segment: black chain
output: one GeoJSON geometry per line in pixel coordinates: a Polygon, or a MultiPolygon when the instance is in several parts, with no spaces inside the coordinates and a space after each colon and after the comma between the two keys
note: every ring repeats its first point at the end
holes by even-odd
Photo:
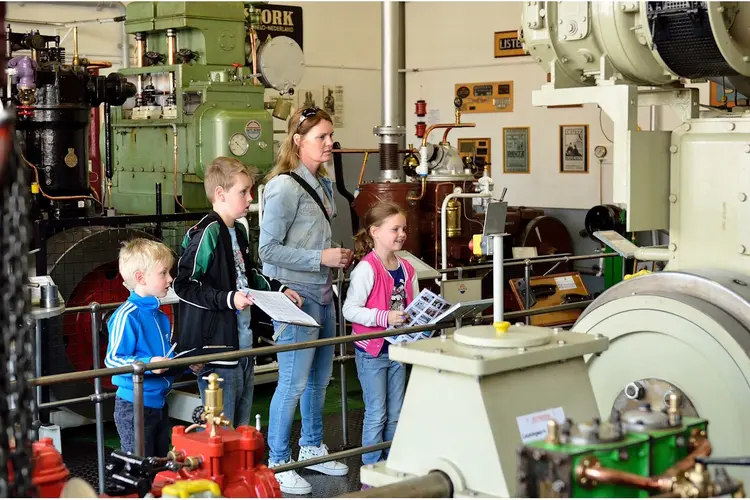
{"type": "Polygon", "coordinates": [[[0,397],[0,430],[12,429],[15,443],[14,450],[10,453],[7,432],[0,432],[0,464],[7,466],[9,458],[13,473],[13,481],[9,484],[6,470],[2,471],[0,479],[0,497],[28,497],[37,496],[38,492],[32,482],[32,444],[36,437],[33,420],[36,409],[36,401],[33,388],[27,381],[34,377],[34,332],[30,311],[30,301],[24,285],[28,281],[27,261],[30,235],[29,212],[29,189],[26,169],[22,167],[14,144],[12,119],[6,110],[3,114],[0,151],[7,151],[8,160],[1,159],[5,164],[1,196],[2,204],[0,234],[0,324],[3,340],[0,350],[0,366],[7,369],[1,396],[10,395],[10,409],[4,397],[0,397]],[[10,386],[14,380],[16,384],[15,390],[10,386]]]}

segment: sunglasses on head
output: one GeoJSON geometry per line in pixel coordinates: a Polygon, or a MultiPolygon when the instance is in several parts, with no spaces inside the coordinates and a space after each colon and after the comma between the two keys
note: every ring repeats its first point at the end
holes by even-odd
{"type": "Polygon", "coordinates": [[[308,118],[310,118],[316,115],[320,110],[319,108],[314,106],[315,107],[308,108],[302,111],[298,125],[297,130],[298,133],[300,128],[300,127],[304,121],[308,118]]]}

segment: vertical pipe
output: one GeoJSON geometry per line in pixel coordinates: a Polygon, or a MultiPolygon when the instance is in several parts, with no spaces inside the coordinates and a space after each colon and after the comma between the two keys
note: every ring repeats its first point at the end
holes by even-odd
{"type": "Polygon", "coordinates": [[[397,121],[398,111],[398,56],[397,52],[398,44],[398,34],[399,2],[388,0],[384,0],[382,7],[382,55],[382,91],[381,124],[386,127],[394,127],[400,125],[397,121]]]}
{"type": "Polygon", "coordinates": [[[136,33],[135,37],[136,41],[136,67],[140,68],[144,66],[144,61],[146,49],[146,37],[145,33],[136,33]]]}
{"type": "MultiPolygon", "coordinates": [[[[103,412],[101,396],[102,392],[101,377],[95,377],[94,384],[96,423],[97,453],[97,464],[99,493],[104,495],[105,487],[105,464],[104,431],[103,412]]],[[[100,304],[94,301],[90,306],[92,338],[93,362],[94,369],[99,369],[101,366],[99,336],[101,328],[101,319],[100,304]]]]}
{"type": "Polygon", "coordinates": [[[176,40],[176,31],[170,28],[166,30],[167,44],[167,65],[175,65],[176,40]]]}
{"type": "Polygon", "coordinates": [[[494,323],[503,322],[504,309],[503,311],[504,304],[503,283],[504,279],[503,274],[503,235],[493,235],[493,305],[494,323]]]}
{"type": "MultiPolygon", "coordinates": [[[[41,378],[42,374],[42,327],[41,320],[38,318],[35,322],[36,327],[35,340],[35,353],[34,351],[36,376],[41,378]]],[[[36,386],[37,403],[35,419],[41,421],[39,407],[43,402],[42,386],[36,386]]]]}
{"type": "MultiPolygon", "coordinates": [[[[340,368],[342,426],[342,446],[345,447],[349,445],[348,426],[348,410],[347,391],[346,368],[345,361],[342,360],[339,364],[340,368]]],[[[344,270],[339,268],[337,278],[337,299],[339,318],[338,324],[339,330],[338,334],[342,337],[346,335],[346,322],[342,314],[343,309],[342,300],[344,281],[344,270]]],[[[342,357],[346,355],[346,343],[340,343],[340,354],[342,357]]]]}
{"type": "MultiPolygon", "coordinates": [[[[530,277],[531,265],[528,259],[525,262],[524,276],[525,284],[525,293],[524,308],[527,312],[530,308],[530,292],[531,294],[530,277]]],[[[525,319],[526,326],[530,324],[530,318],[528,315],[525,319]]]]}
{"type": "Polygon", "coordinates": [[[78,43],[78,28],[76,25],[73,29],[73,51],[74,51],[72,64],[74,67],[79,66],[80,62],[79,58],[78,43]]]}
{"type": "MultiPolygon", "coordinates": [[[[157,182],[155,186],[156,198],[156,215],[161,216],[163,212],[162,203],[162,187],[160,182],[157,182]]],[[[160,218],[156,224],[156,235],[159,240],[162,240],[163,236],[161,219],[160,218]]]]}
{"type": "Polygon", "coordinates": [[[107,102],[104,103],[104,123],[105,145],[105,176],[107,180],[107,203],[109,208],[112,208],[111,191],[112,179],[113,175],[112,152],[111,117],[111,105],[107,102]]]}
{"type": "Polygon", "coordinates": [[[143,385],[144,379],[145,366],[141,361],[136,361],[133,365],[134,372],[132,376],[133,384],[134,412],[134,454],[143,458],[145,454],[144,408],[144,389],[143,385]]]}

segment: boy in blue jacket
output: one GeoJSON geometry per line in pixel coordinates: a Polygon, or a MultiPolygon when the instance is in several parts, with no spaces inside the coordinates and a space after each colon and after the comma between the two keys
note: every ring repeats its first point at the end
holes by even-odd
{"type": "MultiPolygon", "coordinates": [[[[160,299],[166,296],[173,278],[169,274],[175,260],[172,251],[163,243],[141,238],[124,243],[119,254],[119,270],[125,285],[131,292],[129,298],[114,313],[108,322],[109,340],[105,363],[109,368],[130,365],[137,361],[145,363],[163,361],[171,357],[170,324],[168,317],[160,310],[160,299]]],[[[171,389],[174,377],[164,373],[168,369],[158,369],[144,373],[144,421],[145,457],[165,457],[169,450],[171,436],[166,398],[171,389]]],[[[134,453],[134,400],[131,374],[112,376],[112,383],[117,386],[114,416],[123,451],[134,453]]]]}

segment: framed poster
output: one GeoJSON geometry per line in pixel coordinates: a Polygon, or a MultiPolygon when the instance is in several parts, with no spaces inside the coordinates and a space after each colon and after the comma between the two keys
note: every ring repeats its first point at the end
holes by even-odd
{"type": "Polygon", "coordinates": [[[560,141],[559,145],[560,149],[560,173],[588,173],[589,169],[589,159],[588,155],[589,139],[588,137],[589,125],[560,125],[559,129],[560,141]]]}
{"type": "Polygon", "coordinates": [[[503,164],[503,173],[530,173],[530,127],[505,127],[503,130],[503,149],[504,153],[503,164]]]}

